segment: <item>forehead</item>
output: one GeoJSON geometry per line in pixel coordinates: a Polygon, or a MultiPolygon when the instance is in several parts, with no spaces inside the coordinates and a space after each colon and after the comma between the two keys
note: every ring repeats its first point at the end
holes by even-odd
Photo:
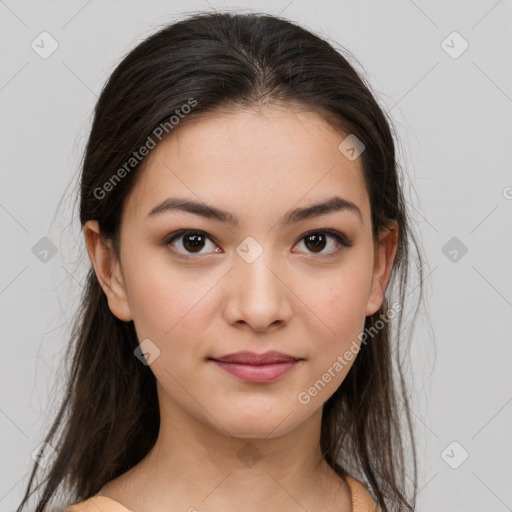
{"type": "Polygon", "coordinates": [[[266,107],[258,110],[249,109],[218,112],[192,118],[179,125],[148,154],[136,184],[127,200],[130,205],[126,210],[131,215],[144,218],[155,205],[169,197],[178,195],[220,206],[229,210],[236,210],[240,217],[256,205],[260,218],[263,212],[279,212],[299,204],[305,205],[339,195],[357,204],[365,217],[369,216],[369,205],[360,159],[350,160],[337,148],[348,135],[327,124],[317,113],[283,108],[266,107]]]}

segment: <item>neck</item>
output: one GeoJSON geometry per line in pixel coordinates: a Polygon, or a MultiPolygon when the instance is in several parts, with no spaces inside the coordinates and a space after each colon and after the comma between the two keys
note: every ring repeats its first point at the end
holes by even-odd
{"type": "Polygon", "coordinates": [[[346,484],[323,459],[320,448],[321,408],[293,430],[275,438],[270,437],[236,438],[180,413],[178,408],[161,406],[161,419],[159,435],[154,447],[140,463],[127,473],[124,489],[118,492],[119,500],[138,512],[172,510],[222,510],[226,512],[243,510],[248,512],[302,510],[351,510],[350,494],[346,484]],[[122,496],[129,496],[130,501],[122,500],[122,496]]]}

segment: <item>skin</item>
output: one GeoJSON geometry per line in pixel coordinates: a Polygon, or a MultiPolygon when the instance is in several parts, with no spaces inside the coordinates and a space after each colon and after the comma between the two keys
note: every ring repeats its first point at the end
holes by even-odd
{"type": "Polygon", "coordinates": [[[149,366],[156,377],[161,417],[160,433],[155,447],[141,463],[108,484],[100,492],[136,512],[203,511],[255,511],[352,510],[350,492],[346,482],[335,473],[322,458],[319,445],[322,406],[339,386],[353,363],[353,358],[306,404],[297,401],[298,394],[308,390],[351,345],[364,328],[364,319],[380,308],[397,248],[397,229],[382,231],[378,245],[372,237],[369,197],[363,179],[360,158],[350,162],[337,148],[347,135],[332,128],[315,113],[273,106],[255,110],[228,111],[183,122],[147,156],[146,164],[122,211],[120,259],[100,236],[97,221],[86,222],[84,232],[88,253],[113,314],[125,322],[133,319],[139,341],[149,339],[161,352],[149,366]],[[274,383],[250,383],[239,380],[207,359],[243,350],[261,353],[276,350],[305,359],[274,383]],[[148,212],[170,196],[204,202],[237,215],[240,221],[237,226],[184,211],[169,211],[147,218],[148,212]],[[282,227],[277,222],[290,210],[328,200],[336,195],[354,202],[360,210],[363,219],[350,210],[336,211],[282,227]],[[354,242],[351,248],[341,246],[329,234],[317,253],[303,238],[310,231],[325,228],[335,229],[354,242]],[[166,237],[180,229],[201,230],[212,236],[193,253],[180,237],[166,247],[166,237]],[[264,251],[251,264],[238,255],[235,249],[250,235],[264,251]],[[236,453],[244,448],[260,457],[250,468],[236,453]]]}

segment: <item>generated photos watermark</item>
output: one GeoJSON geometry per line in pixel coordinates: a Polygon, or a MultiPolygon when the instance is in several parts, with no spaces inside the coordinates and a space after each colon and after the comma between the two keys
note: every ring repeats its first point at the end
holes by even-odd
{"type": "Polygon", "coordinates": [[[93,194],[96,199],[101,200],[105,198],[108,192],[111,192],[118,183],[128,174],[148,155],[150,151],[156,147],[157,143],[156,139],[160,142],[164,136],[174,129],[185,116],[191,112],[192,108],[196,106],[198,102],[193,98],[189,98],[186,103],[179,108],[175,110],[175,114],[171,115],[168,119],[157,126],[147,138],[144,144],[129,157],[123,166],[118,169],[102,186],[94,189],[93,194]]]}
{"type": "Polygon", "coordinates": [[[390,309],[380,315],[374,326],[364,329],[357,337],[360,342],[359,345],[355,339],[353,339],[350,348],[346,350],[343,354],[338,356],[335,362],[305,391],[301,391],[297,396],[298,402],[306,406],[311,400],[311,398],[317,396],[333,378],[343,370],[357,355],[361,344],[366,344],[369,336],[374,337],[386,324],[389,320],[395,317],[402,308],[401,303],[395,302],[390,309]]]}

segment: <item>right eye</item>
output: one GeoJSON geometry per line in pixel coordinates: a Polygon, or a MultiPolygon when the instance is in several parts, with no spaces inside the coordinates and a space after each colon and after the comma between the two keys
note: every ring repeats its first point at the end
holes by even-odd
{"type": "MultiPolygon", "coordinates": [[[[165,241],[166,245],[170,245],[172,251],[177,253],[185,257],[188,257],[194,254],[206,254],[199,252],[210,242],[215,248],[216,244],[214,242],[213,238],[206,234],[205,232],[196,230],[182,230],[172,233],[165,241]],[[178,248],[182,248],[185,252],[178,251],[178,248]]],[[[212,252],[221,252],[221,250],[215,250],[212,252]]]]}

